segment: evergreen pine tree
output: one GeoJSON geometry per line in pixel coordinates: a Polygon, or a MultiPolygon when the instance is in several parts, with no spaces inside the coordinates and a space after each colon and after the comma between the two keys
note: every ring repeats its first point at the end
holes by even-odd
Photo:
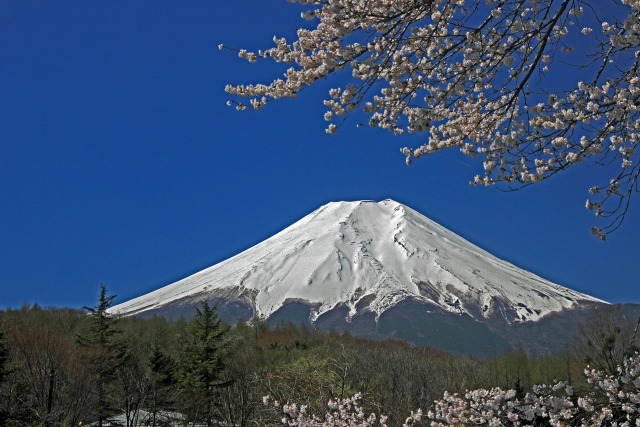
{"type": "Polygon", "coordinates": [[[95,389],[95,413],[98,427],[102,427],[104,422],[113,412],[112,404],[108,391],[108,386],[115,380],[115,374],[124,353],[122,347],[115,342],[114,337],[121,332],[116,326],[117,319],[108,313],[108,309],[116,295],[107,296],[107,287],[102,283],[97,307],[83,307],[89,316],[89,328],[86,334],[77,337],[78,344],[86,350],[86,363],[91,373],[95,389]]]}
{"type": "Polygon", "coordinates": [[[9,348],[5,336],[4,331],[0,329],[0,385],[4,382],[9,373],[9,367],[8,369],[9,359],[9,348]]]}
{"type": "MultiPolygon", "coordinates": [[[[4,331],[0,328],[0,396],[4,401],[3,389],[3,385],[7,378],[10,372],[9,365],[9,360],[10,354],[8,345],[6,341],[4,331]]],[[[0,425],[2,426],[7,424],[9,415],[8,411],[4,407],[4,405],[0,405],[0,425]]]]}
{"type": "Polygon", "coordinates": [[[149,377],[149,387],[150,385],[149,399],[146,408],[151,415],[150,423],[152,427],[157,427],[157,414],[162,410],[171,409],[175,403],[175,361],[170,357],[161,351],[159,346],[156,344],[153,349],[151,354],[148,359],[149,377]]]}
{"type": "Polygon", "coordinates": [[[225,366],[224,359],[228,342],[227,335],[229,328],[219,317],[215,306],[211,307],[205,299],[197,309],[196,316],[188,323],[187,340],[181,362],[181,368],[180,383],[183,395],[187,398],[185,408],[188,417],[195,421],[205,422],[208,427],[212,426],[215,406],[215,389],[228,385],[220,378],[225,366]]]}

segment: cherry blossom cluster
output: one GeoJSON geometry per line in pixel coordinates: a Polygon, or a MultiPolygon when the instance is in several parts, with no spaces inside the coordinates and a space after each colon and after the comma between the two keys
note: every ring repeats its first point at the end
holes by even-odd
{"type": "Polygon", "coordinates": [[[587,160],[612,167],[611,181],[594,188],[585,206],[599,217],[609,218],[607,226],[591,230],[601,239],[620,225],[640,172],[636,149],[640,139],[640,49],[640,3],[636,0],[622,0],[618,3],[583,0],[302,0],[296,1],[311,8],[301,16],[317,24],[314,28],[300,28],[294,41],[273,37],[274,47],[256,52],[238,51],[239,56],[252,63],[266,58],[288,65],[284,77],[265,84],[226,86],[226,91],[234,97],[229,103],[239,109],[262,109],[269,101],[295,97],[303,88],[340,71],[349,70],[351,82],[331,90],[325,102],[328,134],[335,133],[344,120],[358,109],[368,116],[368,125],[386,129],[395,134],[423,132],[427,140],[418,147],[402,149],[408,164],[414,159],[452,147],[469,156],[482,158],[484,172],[476,176],[471,185],[503,185],[510,189],[538,182],[572,165],[587,160]],[[579,73],[583,80],[559,91],[554,85],[554,65],[567,62],[580,64],[579,73]],[[602,7],[620,9],[611,22],[602,22],[597,13],[602,7]],[[576,37],[594,48],[582,56],[575,56],[576,37]],[[582,26],[586,13],[601,23],[601,29],[582,26]]]}
{"type": "MultiPolygon", "coordinates": [[[[445,393],[442,399],[435,401],[431,409],[424,415],[420,409],[411,413],[402,426],[407,427],[424,422],[433,427],[475,425],[500,426],[625,426],[640,425],[640,355],[636,354],[625,359],[615,374],[610,375],[598,370],[588,368],[584,371],[589,388],[583,396],[577,396],[572,387],[565,382],[558,382],[553,385],[534,386],[532,391],[520,397],[515,390],[503,390],[499,388],[473,390],[460,395],[453,393],[445,393]]],[[[374,412],[367,417],[358,403],[362,396],[357,395],[349,399],[329,402],[329,411],[322,417],[307,413],[306,407],[288,403],[284,405],[265,396],[264,404],[278,409],[282,415],[282,424],[288,426],[309,427],[350,426],[355,427],[386,426],[387,418],[383,416],[378,418],[374,412]]]]}
{"type": "Polygon", "coordinates": [[[602,425],[606,423],[610,425],[640,425],[640,353],[633,356],[626,358],[622,366],[618,367],[616,375],[607,375],[601,371],[587,368],[585,372],[588,382],[594,389],[593,394],[578,399],[578,404],[590,415],[587,419],[590,425],[602,425]]]}
{"type": "Polygon", "coordinates": [[[431,426],[466,425],[490,425],[497,426],[514,425],[591,426],[623,426],[640,425],[640,355],[636,354],[626,359],[615,375],[608,375],[601,371],[587,368],[584,373],[591,388],[584,396],[576,396],[572,387],[562,381],[552,386],[536,386],[531,393],[519,398],[514,390],[505,391],[498,388],[487,390],[482,389],[468,392],[463,396],[445,393],[444,398],[435,402],[432,410],[428,412],[427,417],[431,422],[431,426]]]}
{"type": "Polygon", "coordinates": [[[575,406],[571,399],[573,391],[566,383],[558,383],[551,387],[543,386],[536,386],[533,391],[521,399],[517,398],[514,390],[504,390],[497,388],[489,390],[481,389],[468,392],[463,396],[446,393],[443,399],[436,401],[432,410],[428,414],[428,418],[432,420],[431,426],[464,425],[478,424],[493,425],[532,425],[542,422],[552,425],[564,425],[576,415],[575,406]]]}
{"type": "MultiPolygon", "coordinates": [[[[281,424],[288,426],[309,427],[346,426],[357,427],[371,427],[375,425],[386,427],[387,417],[383,416],[377,417],[375,413],[366,416],[362,408],[358,406],[358,402],[361,398],[361,394],[357,394],[350,398],[338,400],[331,400],[328,404],[329,411],[322,417],[314,415],[308,414],[306,406],[293,403],[282,404],[277,401],[272,401],[269,396],[263,397],[263,402],[265,406],[272,406],[278,409],[282,414],[281,424]]],[[[417,414],[412,414],[412,419],[406,419],[409,426],[416,417],[419,419],[421,412],[417,414]]]]}

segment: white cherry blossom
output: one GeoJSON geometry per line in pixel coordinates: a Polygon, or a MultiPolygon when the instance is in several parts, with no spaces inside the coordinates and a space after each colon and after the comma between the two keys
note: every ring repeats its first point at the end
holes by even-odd
{"type": "MultiPolygon", "coordinates": [[[[587,367],[584,371],[587,387],[581,387],[581,395],[577,395],[573,388],[565,382],[534,386],[531,392],[519,394],[514,390],[504,390],[499,388],[470,390],[462,394],[445,392],[442,398],[434,402],[430,410],[424,413],[419,409],[410,413],[402,426],[406,427],[422,424],[434,427],[457,426],[552,426],[556,427],[571,426],[593,427],[600,426],[625,426],[640,425],[640,355],[636,354],[626,358],[613,375],[587,367]]],[[[282,424],[289,427],[360,427],[387,426],[387,417],[371,413],[367,415],[360,405],[362,395],[358,394],[351,398],[329,402],[327,412],[322,416],[308,413],[306,406],[293,403],[282,404],[273,401],[268,396],[263,399],[264,404],[280,412],[282,424]]]]}
{"type": "Polygon", "coordinates": [[[412,160],[446,149],[459,149],[464,155],[482,158],[483,170],[470,184],[516,189],[538,182],[579,163],[603,166],[616,183],[616,191],[611,191],[610,184],[599,185],[597,216],[606,222],[597,235],[602,238],[622,224],[640,175],[637,146],[640,140],[640,0],[601,1],[593,0],[297,0],[310,8],[301,14],[307,27],[299,29],[294,41],[274,36],[272,48],[252,53],[240,48],[237,55],[251,63],[268,60],[286,65],[284,77],[262,84],[229,84],[226,88],[236,109],[260,109],[273,100],[291,98],[306,87],[346,70],[347,86],[330,89],[326,102],[327,133],[334,134],[342,122],[355,113],[366,115],[365,124],[387,130],[393,134],[420,133],[425,136],[421,145],[401,148],[409,165],[412,160]],[[568,74],[567,63],[576,64],[573,72],[583,80],[562,79],[566,87],[558,89],[556,69],[568,74]],[[587,35],[592,50],[575,49],[587,35]],[[601,25],[600,32],[582,23],[601,25]]]}

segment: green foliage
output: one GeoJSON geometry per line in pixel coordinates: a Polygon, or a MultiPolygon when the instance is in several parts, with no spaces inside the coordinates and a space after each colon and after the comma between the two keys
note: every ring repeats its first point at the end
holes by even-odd
{"type": "Polygon", "coordinates": [[[9,374],[9,348],[6,339],[4,331],[0,328],[0,386],[4,383],[6,379],[9,374]]]}
{"type": "Polygon", "coordinates": [[[101,284],[99,300],[97,306],[93,307],[82,307],[88,313],[90,320],[90,324],[88,332],[82,336],[78,336],[78,343],[83,346],[92,347],[98,346],[107,347],[114,347],[113,337],[120,332],[115,326],[118,319],[108,314],[108,308],[112,305],[115,295],[108,296],[106,286],[101,284]]]}
{"type": "MultiPolygon", "coordinates": [[[[3,392],[3,385],[6,381],[8,377],[10,372],[9,365],[9,349],[4,332],[1,328],[0,331],[0,400],[4,401],[6,397],[3,392]]],[[[3,406],[5,405],[0,405],[0,425],[7,425],[9,416],[8,410],[3,406]]]]}
{"type": "Polygon", "coordinates": [[[155,427],[158,425],[159,421],[158,413],[164,410],[173,409],[176,401],[175,378],[176,362],[162,351],[156,343],[147,360],[149,392],[148,398],[145,407],[150,414],[150,426],[155,427]]]}
{"type": "Polygon", "coordinates": [[[101,427],[107,418],[116,413],[113,392],[111,387],[117,378],[117,374],[121,373],[125,361],[126,349],[121,343],[115,341],[115,337],[122,332],[116,327],[117,319],[109,315],[108,310],[115,296],[108,296],[106,285],[101,285],[99,300],[95,307],[83,307],[87,312],[89,320],[89,326],[87,331],[77,337],[77,341],[83,350],[84,363],[88,370],[92,384],[93,396],[95,400],[95,416],[97,420],[97,425],[101,427]]]}
{"type": "Polygon", "coordinates": [[[186,397],[184,409],[190,420],[205,422],[207,426],[213,425],[215,394],[215,388],[223,387],[228,384],[222,380],[221,375],[225,367],[224,360],[228,343],[227,335],[229,328],[219,317],[215,307],[210,307],[207,301],[202,301],[201,306],[197,308],[195,317],[187,324],[186,341],[180,367],[180,385],[183,393],[186,397]]]}
{"type": "MultiPolygon", "coordinates": [[[[550,384],[557,380],[578,380],[584,365],[582,358],[567,354],[533,357],[522,351],[509,351],[499,356],[482,360],[454,356],[432,349],[412,347],[401,341],[372,341],[337,332],[325,334],[306,326],[285,322],[272,329],[261,322],[239,322],[231,329],[221,321],[215,308],[203,302],[193,320],[170,322],[162,318],[110,318],[107,311],[112,299],[102,287],[98,304],[87,311],[26,306],[17,310],[0,311],[0,352],[0,366],[12,366],[0,383],[0,408],[12,419],[0,425],[97,425],[115,413],[124,414],[128,425],[132,425],[143,409],[151,414],[148,425],[168,425],[168,414],[180,413],[178,422],[191,422],[201,425],[230,425],[242,427],[278,424],[282,415],[262,405],[262,396],[269,395],[282,402],[294,401],[308,406],[310,411],[323,412],[329,399],[338,399],[361,391],[364,410],[389,415],[388,425],[400,425],[409,411],[419,407],[426,409],[446,391],[453,393],[496,386],[529,391],[534,384],[550,384]],[[97,386],[103,382],[103,410],[97,386]],[[50,390],[52,396],[50,409],[47,404],[50,390]]],[[[618,336],[629,342],[627,327],[621,324],[618,336]]]]}

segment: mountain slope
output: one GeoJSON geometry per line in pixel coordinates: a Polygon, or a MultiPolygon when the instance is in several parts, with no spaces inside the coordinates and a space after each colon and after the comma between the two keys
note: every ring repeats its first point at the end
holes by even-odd
{"type": "Polygon", "coordinates": [[[127,315],[160,310],[177,310],[204,298],[212,298],[238,301],[238,306],[231,309],[244,314],[251,312],[263,318],[268,318],[291,302],[298,301],[310,308],[309,317],[312,322],[338,308],[347,322],[363,313],[372,313],[375,319],[402,301],[413,300],[439,311],[455,314],[466,314],[475,320],[500,319],[510,324],[536,321],[548,315],[585,304],[604,302],[587,295],[559,286],[497,258],[408,207],[392,200],[378,202],[367,201],[330,203],[321,207],[284,230],[250,249],[200,272],[150,293],[113,307],[112,313],[127,315]]]}

